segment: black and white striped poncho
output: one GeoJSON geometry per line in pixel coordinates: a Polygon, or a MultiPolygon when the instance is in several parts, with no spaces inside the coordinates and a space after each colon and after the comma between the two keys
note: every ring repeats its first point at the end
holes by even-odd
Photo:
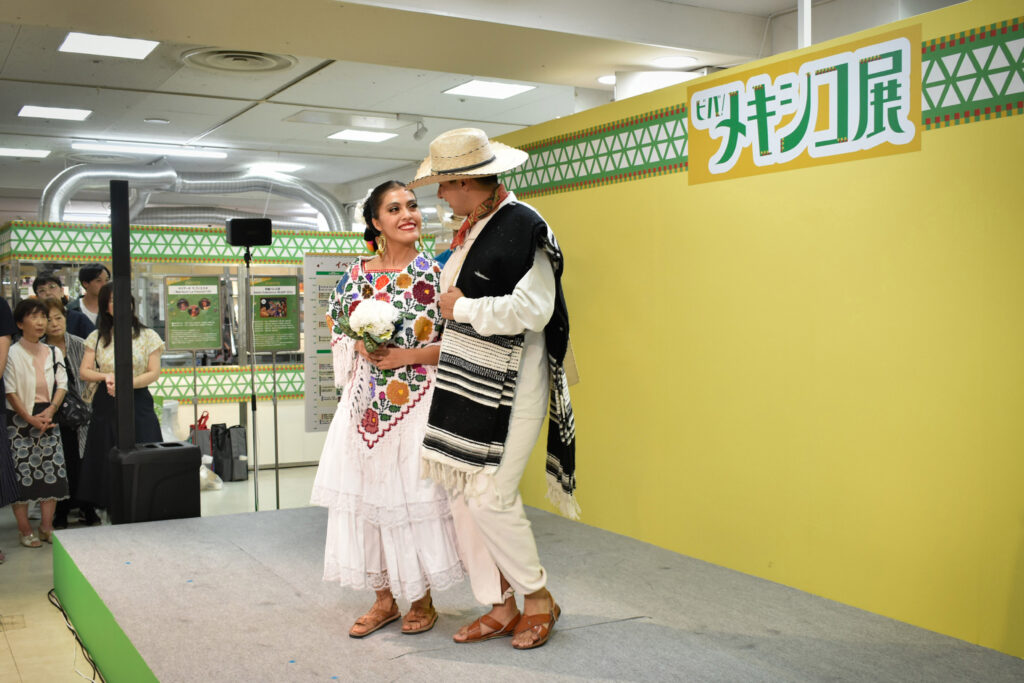
{"type": "MultiPolygon", "coordinates": [[[[451,492],[464,492],[476,474],[492,474],[500,465],[508,431],[525,334],[481,336],[468,324],[448,320],[445,327],[424,446],[424,472],[451,492]]],[[[528,205],[514,202],[498,209],[478,236],[463,265],[456,286],[469,298],[510,295],[518,281],[531,269],[536,250],[541,247],[550,258],[555,276],[556,294],[553,315],[544,330],[550,376],[550,396],[546,470],[548,497],[567,517],[578,518],[579,508],[575,498],[575,426],[563,362],[568,344],[569,325],[567,309],[561,285],[563,258],[554,236],[540,215],[528,205]],[[486,273],[486,278],[465,276],[469,273],[486,273]]]]}

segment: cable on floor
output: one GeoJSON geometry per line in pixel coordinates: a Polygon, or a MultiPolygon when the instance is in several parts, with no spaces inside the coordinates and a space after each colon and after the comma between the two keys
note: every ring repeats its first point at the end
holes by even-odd
{"type": "Polygon", "coordinates": [[[55,593],[55,589],[52,588],[48,591],[47,596],[51,604],[59,610],[65,621],[67,627],[74,637],[76,642],[75,653],[73,664],[73,668],[76,674],[82,678],[93,683],[105,683],[102,675],[89,653],[55,593]],[[77,654],[80,649],[83,655],[92,669],[92,676],[90,677],[78,670],[77,663],[77,654]]]}

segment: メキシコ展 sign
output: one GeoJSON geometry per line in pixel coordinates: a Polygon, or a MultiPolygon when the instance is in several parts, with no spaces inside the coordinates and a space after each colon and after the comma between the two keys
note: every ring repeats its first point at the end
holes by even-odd
{"type": "Polygon", "coordinates": [[[689,168],[688,177],[691,184],[920,150],[921,116],[920,24],[821,51],[802,53],[796,57],[716,80],[704,80],[688,89],[689,168]]]}
{"type": "Polygon", "coordinates": [[[165,277],[166,297],[166,346],[168,350],[201,350],[220,349],[222,345],[222,310],[220,297],[220,277],[165,277]]]}

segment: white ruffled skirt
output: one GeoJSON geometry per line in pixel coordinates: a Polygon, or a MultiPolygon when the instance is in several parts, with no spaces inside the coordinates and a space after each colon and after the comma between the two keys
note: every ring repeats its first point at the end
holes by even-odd
{"type": "Polygon", "coordinates": [[[329,429],[312,491],[311,502],[329,509],[323,579],[360,589],[380,590],[389,588],[394,596],[416,601],[429,589],[444,590],[465,577],[464,569],[458,553],[455,533],[446,493],[433,481],[421,478],[420,454],[430,400],[428,395],[372,448],[367,446],[357,428],[358,421],[349,404],[347,390],[341,399],[329,429]]]}

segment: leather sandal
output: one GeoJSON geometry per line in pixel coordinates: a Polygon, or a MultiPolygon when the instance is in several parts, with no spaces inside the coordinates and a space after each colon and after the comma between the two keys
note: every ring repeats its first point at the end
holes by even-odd
{"type": "Polygon", "coordinates": [[[542,646],[547,642],[560,615],[560,608],[552,599],[552,612],[525,616],[519,621],[519,625],[515,630],[516,635],[525,631],[532,630],[539,638],[528,645],[512,645],[516,649],[524,650],[533,649],[542,646]]]}
{"type": "Polygon", "coordinates": [[[466,631],[467,637],[465,640],[454,640],[457,644],[481,642],[500,637],[511,636],[520,622],[522,615],[517,612],[507,624],[502,624],[488,614],[483,615],[477,619],[468,626],[466,631]],[[482,633],[481,625],[485,626],[492,629],[490,632],[482,633]]]}
{"type": "Polygon", "coordinates": [[[22,546],[29,548],[38,548],[42,547],[42,544],[38,537],[33,533],[26,535],[19,534],[19,541],[22,546]]]}
{"type": "Polygon", "coordinates": [[[407,613],[403,621],[401,633],[409,635],[423,633],[432,629],[436,623],[438,618],[438,614],[431,601],[427,608],[423,609],[412,606],[407,613]],[[407,629],[406,627],[412,623],[419,623],[420,625],[415,628],[407,629]]]}
{"type": "Polygon", "coordinates": [[[37,533],[37,537],[42,541],[47,543],[52,544],[52,538],[53,530],[45,531],[40,527],[37,533]]]}
{"type": "Polygon", "coordinates": [[[355,638],[362,638],[378,630],[384,626],[397,620],[401,617],[397,604],[393,604],[393,610],[389,612],[375,605],[365,614],[357,619],[355,623],[349,632],[350,637],[355,638]],[[356,631],[357,627],[367,627],[366,631],[356,631]]]}

